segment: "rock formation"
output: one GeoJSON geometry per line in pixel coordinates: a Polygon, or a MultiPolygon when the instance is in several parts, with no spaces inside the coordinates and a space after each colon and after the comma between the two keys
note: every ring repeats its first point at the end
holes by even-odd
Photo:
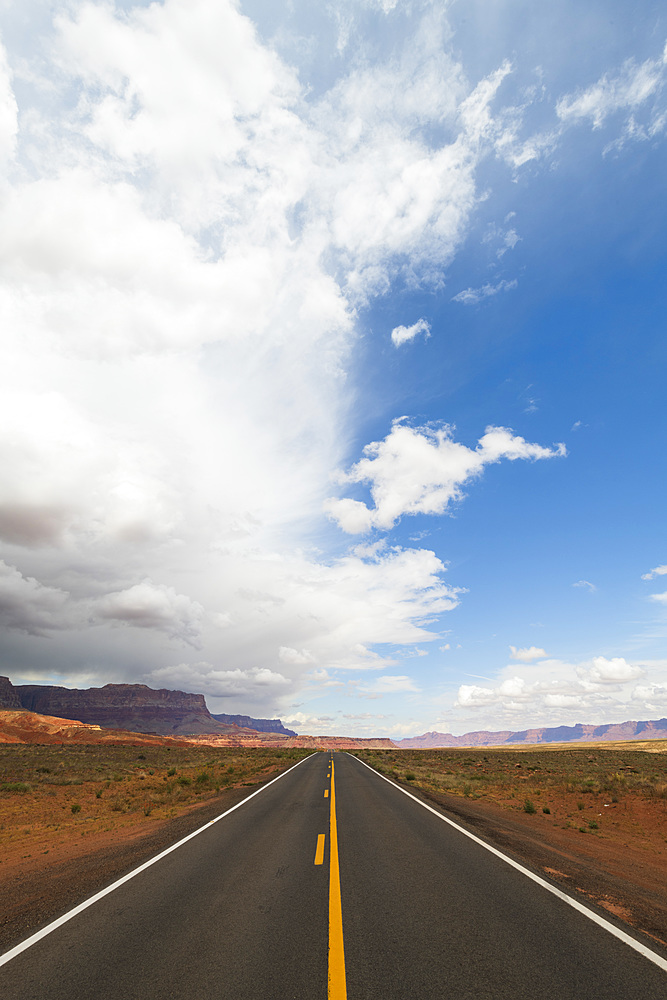
{"type": "Polygon", "coordinates": [[[0,676],[0,709],[8,709],[17,710],[22,708],[21,702],[17,690],[12,684],[8,677],[0,676]]]}
{"type": "Polygon", "coordinates": [[[216,721],[208,711],[203,695],[163,689],[155,690],[143,684],[108,684],[100,688],[70,689],[58,686],[32,685],[19,685],[15,688],[23,708],[39,714],[77,720],[111,729],[130,730],[134,732],[179,735],[210,733],[224,734],[238,731],[238,727],[216,721]]]}
{"type": "Polygon", "coordinates": [[[296,736],[296,733],[284,727],[280,719],[257,719],[243,715],[212,714],[212,718],[219,722],[253,730],[261,732],[274,733],[287,736],[296,736]]]}

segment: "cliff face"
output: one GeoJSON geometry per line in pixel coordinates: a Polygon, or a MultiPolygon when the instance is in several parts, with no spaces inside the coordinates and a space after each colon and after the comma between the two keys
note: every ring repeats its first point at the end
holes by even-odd
{"type": "Polygon", "coordinates": [[[238,727],[216,721],[208,711],[203,695],[161,689],[155,690],[140,684],[108,684],[103,687],[78,690],[56,686],[20,685],[15,688],[23,708],[44,715],[73,719],[107,728],[168,735],[235,732],[238,727]]]}
{"type": "Polygon", "coordinates": [[[234,725],[243,728],[247,728],[260,732],[275,733],[288,736],[296,736],[296,733],[284,727],[280,719],[257,719],[242,715],[213,714],[212,718],[222,723],[234,725]]]}
{"type": "Polygon", "coordinates": [[[17,690],[12,684],[8,677],[0,676],[0,709],[7,709],[18,710],[22,708],[21,702],[17,690]]]}

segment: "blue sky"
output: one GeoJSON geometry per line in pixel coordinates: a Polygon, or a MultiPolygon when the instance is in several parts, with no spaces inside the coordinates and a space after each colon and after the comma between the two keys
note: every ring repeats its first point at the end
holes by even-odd
{"type": "Polygon", "coordinates": [[[126,680],[203,692],[212,710],[281,717],[301,732],[394,736],[660,717],[667,713],[667,552],[664,527],[666,229],[667,17],[658,5],[491,2],[444,3],[356,0],[327,4],[166,0],[154,3],[0,3],[0,378],[0,663],[14,681],[86,686],[126,680]]]}

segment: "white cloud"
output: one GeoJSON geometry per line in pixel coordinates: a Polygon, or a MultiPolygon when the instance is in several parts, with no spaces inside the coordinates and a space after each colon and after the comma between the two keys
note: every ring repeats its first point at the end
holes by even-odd
{"type": "Polygon", "coordinates": [[[593,659],[593,665],[587,673],[587,677],[591,682],[599,684],[621,684],[645,675],[645,670],[636,664],[630,664],[622,657],[617,657],[610,659],[600,656],[593,659]]]}
{"type": "MultiPolygon", "coordinates": [[[[47,8],[24,53],[0,57],[0,157],[16,158],[0,197],[0,538],[10,569],[3,578],[4,621],[14,632],[55,633],[49,666],[69,677],[98,663],[99,679],[141,679],[201,690],[270,712],[312,682],[335,681],[335,670],[388,672],[396,663],[391,647],[434,641],[442,631],[432,623],[458,603],[460,591],[443,583],[444,562],[426,549],[355,550],[333,559],[321,513],[332,469],[344,463],[355,380],[345,378],[358,330],[359,307],[392,286],[440,288],[483,197],[478,167],[492,155],[519,164],[549,148],[544,136],[518,140],[523,111],[497,107],[513,69],[508,62],[471,82],[452,48],[445,10],[412,9],[409,31],[372,62],[361,42],[326,87],[309,89],[305,75],[266,45],[235,3],[224,0],[167,0],[160,4],[118,5],[84,2],[47,8]],[[172,666],[167,637],[201,646],[201,661],[172,666]],[[21,79],[21,117],[12,92],[12,78],[21,79]]],[[[331,502],[333,516],[350,533],[390,527],[404,513],[442,513],[462,496],[462,488],[492,462],[564,454],[492,427],[474,450],[455,443],[448,430],[396,426],[344,479],[370,485],[374,507],[348,497],[331,502]]],[[[480,300],[517,284],[496,280],[459,295],[480,300]]],[[[393,0],[368,0],[367,7],[398,17],[393,0]]],[[[502,231],[498,254],[516,245],[516,230],[502,231]]],[[[36,661],[35,647],[21,635],[23,663],[36,661]]]]}
{"type": "Polygon", "coordinates": [[[203,607],[183,594],[177,594],[172,587],[154,584],[151,579],[146,580],[122,591],[109,594],[98,602],[95,611],[100,618],[112,620],[132,627],[162,631],[172,638],[178,638],[192,645],[198,645],[203,607]]]}
{"type": "Polygon", "coordinates": [[[662,593],[650,595],[650,600],[658,603],[667,605],[667,592],[662,593]]]}
{"type": "Polygon", "coordinates": [[[406,675],[382,675],[373,679],[373,681],[364,685],[360,690],[375,695],[394,694],[404,692],[417,692],[419,689],[415,684],[412,678],[406,675]]]}
{"type": "Polygon", "coordinates": [[[13,157],[16,146],[16,138],[18,130],[18,109],[12,86],[11,74],[8,63],[6,51],[0,43],[0,163],[5,163],[13,157]]]}
{"type": "Polygon", "coordinates": [[[642,580],[651,580],[658,576],[667,575],[667,565],[661,565],[654,568],[647,573],[642,575],[642,580]]]}
{"type": "Polygon", "coordinates": [[[517,287],[518,283],[517,279],[509,280],[504,279],[495,284],[487,283],[481,287],[476,289],[472,288],[465,289],[453,296],[452,301],[467,305],[476,304],[484,299],[495,295],[502,291],[508,291],[517,287]]]}
{"type": "Polygon", "coordinates": [[[503,670],[494,686],[460,685],[454,707],[461,713],[468,712],[468,726],[473,727],[521,729],[528,724],[533,726],[617,721],[632,718],[637,709],[632,700],[636,695],[628,688],[632,682],[652,674],[664,675],[667,664],[663,662],[633,662],[621,657],[598,656],[579,664],[555,659],[540,659],[539,664],[525,659],[523,667],[515,662],[503,670]],[[484,709],[492,710],[485,716],[484,709]]]}
{"type": "Polygon", "coordinates": [[[211,698],[266,697],[267,693],[274,698],[290,685],[290,680],[278,672],[265,668],[236,669],[228,670],[218,668],[205,660],[193,664],[187,662],[154,670],[149,675],[152,683],[178,688],[193,689],[211,698]]]}
{"type": "Polygon", "coordinates": [[[506,428],[488,427],[474,450],[454,441],[451,428],[447,425],[411,428],[403,420],[394,421],[390,434],[381,442],[373,442],[364,449],[365,457],[339,478],[343,483],[368,483],[375,507],[371,509],[361,502],[347,498],[328,500],[325,508],[347,533],[361,533],[374,527],[389,530],[403,514],[443,514],[451,504],[463,498],[462,486],[481,475],[486,465],[495,463],[504,458],[513,461],[517,459],[537,460],[566,454],[564,446],[558,445],[552,449],[529,443],[506,428]]]}
{"type": "Polygon", "coordinates": [[[297,650],[290,647],[281,646],[279,650],[279,658],[281,662],[288,664],[306,664],[314,662],[314,658],[308,650],[297,650]]]}
{"type": "Polygon", "coordinates": [[[544,649],[533,646],[525,648],[518,648],[514,646],[510,646],[511,654],[512,659],[524,662],[530,662],[536,659],[544,658],[548,657],[544,649]]]}
{"type": "Polygon", "coordinates": [[[592,593],[596,591],[597,589],[596,585],[584,579],[582,579],[572,584],[573,588],[588,589],[592,593]]]}
{"type": "Polygon", "coordinates": [[[424,333],[427,339],[430,335],[430,325],[425,319],[421,318],[416,323],[409,327],[399,326],[393,329],[391,333],[391,339],[396,348],[412,340],[421,333],[424,333]]]}
{"type": "Polygon", "coordinates": [[[651,684],[639,685],[632,691],[632,699],[638,703],[640,707],[640,711],[657,712],[664,712],[667,708],[667,683],[653,683],[651,684]]]}
{"type": "Polygon", "coordinates": [[[637,108],[655,95],[662,85],[665,77],[665,61],[664,53],[661,58],[647,60],[638,66],[632,59],[626,61],[620,71],[615,74],[605,74],[592,86],[573,95],[566,95],[559,100],[556,107],[557,115],[561,121],[566,122],[588,119],[592,122],[593,128],[600,128],[608,116],[618,112],[637,108]]]}

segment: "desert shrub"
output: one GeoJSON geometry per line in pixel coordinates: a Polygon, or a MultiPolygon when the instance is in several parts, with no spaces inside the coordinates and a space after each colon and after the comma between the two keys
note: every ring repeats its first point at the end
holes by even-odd
{"type": "Polygon", "coordinates": [[[414,781],[416,778],[416,774],[413,772],[406,772],[405,776],[405,780],[410,781],[414,781]]]}
{"type": "Polygon", "coordinates": [[[584,808],[584,802],[580,800],[578,801],[577,802],[577,809],[579,810],[583,810],[584,808]]]}
{"type": "Polygon", "coordinates": [[[594,830],[598,829],[598,823],[594,821],[590,821],[588,824],[589,828],[594,830]]]}
{"type": "Polygon", "coordinates": [[[174,776],[176,773],[176,769],[175,767],[171,767],[167,772],[168,777],[169,776],[174,776]]]}
{"type": "Polygon", "coordinates": [[[182,775],[177,778],[177,783],[182,786],[189,786],[191,783],[191,778],[182,775]]]}
{"type": "Polygon", "coordinates": [[[472,785],[467,782],[463,784],[463,793],[466,797],[470,796],[472,792],[472,785]]]}
{"type": "Polygon", "coordinates": [[[95,794],[97,799],[101,799],[102,795],[102,789],[98,789],[95,794]]]}
{"type": "Polygon", "coordinates": [[[526,798],[524,804],[523,808],[524,812],[528,814],[532,814],[536,813],[536,808],[533,802],[528,798],[526,798]]]}
{"type": "Polygon", "coordinates": [[[204,784],[209,783],[210,778],[207,772],[202,772],[197,775],[196,780],[196,784],[204,784]]]}
{"type": "Polygon", "coordinates": [[[73,803],[71,806],[71,810],[72,814],[76,814],[81,811],[82,806],[78,803],[73,803]]]}
{"type": "Polygon", "coordinates": [[[30,791],[31,787],[28,783],[22,782],[5,782],[0,785],[0,791],[5,792],[15,792],[24,793],[30,791]]]}
{"type": "Polygon", "coordinates": [[[542,811],[543,813],[548,815],[551,812],[549,807],[548,806],[544,806],[542,809],[542,811]]]}

